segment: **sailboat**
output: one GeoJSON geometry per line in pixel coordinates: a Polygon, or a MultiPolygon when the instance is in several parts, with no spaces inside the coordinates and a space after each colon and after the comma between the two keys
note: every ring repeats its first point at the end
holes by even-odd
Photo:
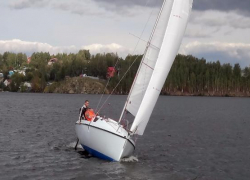
{"type": "Polygon", "coordinates": [[[76,133],[80,143],[85,150],[94,156],[103,159],[111,161],[119,161],[123,158],[131,156],[135,149],[135,143],[132,138],[135,135],[143,135],[144,132],[160,93],[181,44],[189,18],[194,0],[164,0],[160,11],[145,50],[144,55],[131,88],[120,117],[119,121],[98,116],[91,121],[82,120],[78,120],[75,125],[76,133]],[[129,130],[121,124],[121,119],[126,111],[130,112],[135,117],[132,125],[129,130]]]}

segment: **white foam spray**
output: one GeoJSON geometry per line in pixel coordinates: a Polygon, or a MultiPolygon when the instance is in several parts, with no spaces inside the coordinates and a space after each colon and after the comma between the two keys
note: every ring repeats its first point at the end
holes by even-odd
{"type": "Polygon", "coordinates": [[[129,156],[131,157],[121,159],[121,162],[138,162],[139,161],[137,157],[133,156],[129,156]]]}
{"type": "MultiPolygon", "coordinates": [[[[77,142],[71,142],[71,143],[66,146],[70,148],[75,148],[75,146],[77,142]]],[[[77,148],[78,149],[83,149],[80,143],[78,143],[77,148]]]]}

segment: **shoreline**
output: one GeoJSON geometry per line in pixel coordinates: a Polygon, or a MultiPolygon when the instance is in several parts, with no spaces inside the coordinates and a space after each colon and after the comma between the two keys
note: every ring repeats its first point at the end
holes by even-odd
{"type": "MultiPolygon", "coordinates": [[[[214,94],[215,95],[207,94],[191,94],[187,93],[183,94],[175,93],[165,94],[167,93],[163,93],[159,95],[161,96],[165,96],[188,97],[226,97],[231,97],[246,98],[250,98],[250,95],[241,95],[243,94],[238,95],[234,95],[226,94],[222,95],[214,94]]],[[[100,93],[69,93],[51,92],[19,92],[21,91],[17,92],[5,91],[0,91],[0,93],[8,93],[25,94],[63,94],[80,95],[78,94],[87,95],[103,95],[100,93]]],[[[129,94],[121,94],[115,93],[111,95],[117,95],[126,96],[129,94]]],[[[109,93],[105,93],[104,95],[109,95],[109,93]]]]}
{"type": "MultiPolygon", "coordinates": [[[[32,90],[32,88],[28,91],[22,91],[22,88],[19,88],[18,93],[46,93],[69,94],[100,94],[100,95],[104,93],[108,95],[113,91],[112,87],[106,87],[106,81],[99,79],[94,79],[87,77],[71,77],[67,78],[66,78],[62,81],[56,82],[52,82],[48,83],[46,87],[43,89],[38,87],[38,91],[32,90]]],[[[167,96],[175,96],[206,97],[250,97],[250,93],[249,91],[245,92],[235,91],[221,91],[223,90],[217,91],[211,91],[213,90],[196,92],[191,93],[186,90],[186,91],[166,89],[163,89],[160,94],[160,95],[167,96]]],[[[114,91],[113,95],[128,95],[128,91],[118,91],[119,88],[118,88],[114,91]]],[[[5,89],[0,89],[0,93],[3,92],[12,92],[14,91],[9,91],[5,89]]]]}

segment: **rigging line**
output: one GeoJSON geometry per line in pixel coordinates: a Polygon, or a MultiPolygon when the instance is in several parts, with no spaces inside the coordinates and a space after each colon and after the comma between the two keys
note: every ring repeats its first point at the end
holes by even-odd
{"type": "MultiPolygon", "coordinates": [[[[138,58],[140,56],[137,56],[137,57],[133,62],[129,68],[125,73],[124,75],[113,90],[112,91],[111,93],[107,98],[104,103],[98,111],[98,113],[99,113],[101,109],[102,109],[104,105],[113,93],[114,91],[118,86],[123,79],[131,68],[138,58]]],[[[151,17],[153,13],[154,9],[153,8],[150,14],[144,27],[139,39],[138,40],[136,45],[134,49],[132,54],[134,54],[138,46],[140,41],[141,41],[141,38],[145,31],[151,17]]],[[[145,4],[146,8],[148,5],[150,0],[148,0],[145,4]]]]}
{"type": "MultiPolygon", "coordinates": [[[[106,89],[111,79],[111,77],[110,77],[104,89],[101,97],[96,108],[96,112],[97,111],[100,104],[104,95],[106,89]]],[[[114,67],[116,68],[116,67],[118,63],[120,58],[118,58],[114,67]]]]}
{"type": "MultiPolygon", "coordinates": [[[[140,37],[137,36],[131,33],[129,34],[135,37],[148,44],[148,41],[145,40],[140,38],[140,37]]],[[[156,46],[151,43],[148,45],[151,46],[151,47],[156,49],[159,50],[160,50],[160,48],[156,46]]]]}

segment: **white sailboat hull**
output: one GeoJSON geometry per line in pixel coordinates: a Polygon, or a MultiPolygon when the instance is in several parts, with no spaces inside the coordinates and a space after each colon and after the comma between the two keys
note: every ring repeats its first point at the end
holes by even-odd
{"type": "Polygon", "coordinates": [[[130,139],[128,132],[117,123],[117,122],[110,119],[105,119],[99,118],[95,123],[94,121],[90,122],[85,120],[77,121],[75,127],[77,136],[82,147],[92,155],[105,160],[114,161],[120,161],[121,158],[128,157],[133,153],[135,149],[135,145],[132,139],[130,139]]]}

